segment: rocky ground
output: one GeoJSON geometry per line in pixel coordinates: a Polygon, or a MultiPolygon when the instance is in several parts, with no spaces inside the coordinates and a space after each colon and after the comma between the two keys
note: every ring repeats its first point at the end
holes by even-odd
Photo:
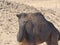
{"type": "Polygon", "coordinates": [[[16,37],[19,29],[18,26],[19,26],[18,23],[18,17],[17,19],[16,14],[24,12],[27,13],[31,13],[32,11],[32,13],[36,12],[40,12],[38,11],[42,12],[46,19],[54,24],[54,25],[60,32],[59,28],[60,30],[60,14],[59,16],[60,13],[58,13],[55,11],[51,9],[45,9],[43,8],[37,9],[32,6],[26,5],[27,4],[22,4],[14,2],[12,2],[5,0],[0,0],[0,45],[19,45],[16,39],[18,39],[16,37]]]}

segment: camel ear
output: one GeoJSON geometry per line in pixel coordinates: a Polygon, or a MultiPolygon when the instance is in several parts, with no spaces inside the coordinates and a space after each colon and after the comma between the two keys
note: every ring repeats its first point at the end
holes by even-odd
{"type": "Polygon", "coordinates": [[[25,13],[22,13],[15,15],[19,18],[21,18],[21,16],[24,17],[28,14],[25,13]]]}
{"type": "Polygon", "coordinates": [[[20,14],[15,15],[19,18],[21,17],[20,14]]]}

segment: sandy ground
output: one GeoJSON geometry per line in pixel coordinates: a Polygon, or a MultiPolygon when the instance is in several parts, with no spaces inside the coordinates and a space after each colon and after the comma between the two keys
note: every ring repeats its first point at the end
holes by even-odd
{"type": "MultiPolygon", "coordinates": [[[[0,45],[19,45],[19,43],[17,41],[17,36],[16,38],[19,28],[18,29],[19,24],[18,26],[18,20],[16,16],[17,13],[26,12],[24,13],[35,12],[40,12],[38,11],[42,12],[47,20],[53,23],[56,28],[60,31],[59,28],[60,30],[60,1],[58,0],[9,0],[3,1],[5,0],[0,0],[0,45]]],[[[46,44],[44,43],[45,44],[40,44],[42,45],[46,44]]],[[[59,43],[59,45],[60,45],[60,44],[59,43]]]]}
{"type": "Polygon", "coordinates": [[[60,10],[60,0],[10,0],[8,1],[13,1],[14,2],[26,4],[34,7],[38,9],[38,8],[51,9],[52,9],[59,12],[60,10]]]}

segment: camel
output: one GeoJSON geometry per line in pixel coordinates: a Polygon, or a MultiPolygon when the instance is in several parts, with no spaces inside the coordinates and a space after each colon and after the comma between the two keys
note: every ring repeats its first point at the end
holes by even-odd
{"type": "Polygon", "coordinates": [[[58,45],[59,33],[59,32],[51,22],[47,21],[44,17],[42,13],[38,12],[34,13],[22,13],[15,15],[18,17],[19,25],[19,31],[17,35],[17,41],[23,44],[20,45],[37,45],[42,43],[45,42],[48,44],[46,45],[58,45]]]}

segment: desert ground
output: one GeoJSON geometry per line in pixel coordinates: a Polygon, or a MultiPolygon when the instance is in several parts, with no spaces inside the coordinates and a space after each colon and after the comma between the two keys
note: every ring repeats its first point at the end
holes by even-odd
{"type": "MultiPolygon", "coordinates": [[[[60,32],[60,1],[59,0],[0,0],[0,45],[19,45],[19,43],[17,42],[17,34],[19,30],[19,25],[18,25],[18,18],[16,17],[16,14],[20,13],[25,12],[25,13],[31,13],[31,12],[34,13],[34,12],[41,12],[44,16],[46,19],[47,20],[53,23],[55,27],[58,29],[58,31],[60,32]]],[[[40,45],[46,45],[46,43],[45,42],[40,45]]],[[[59,43],[59,42],[58,42],[59,43]]],[[[60,44],[59,45],[60,45],[60,44]]]]}

